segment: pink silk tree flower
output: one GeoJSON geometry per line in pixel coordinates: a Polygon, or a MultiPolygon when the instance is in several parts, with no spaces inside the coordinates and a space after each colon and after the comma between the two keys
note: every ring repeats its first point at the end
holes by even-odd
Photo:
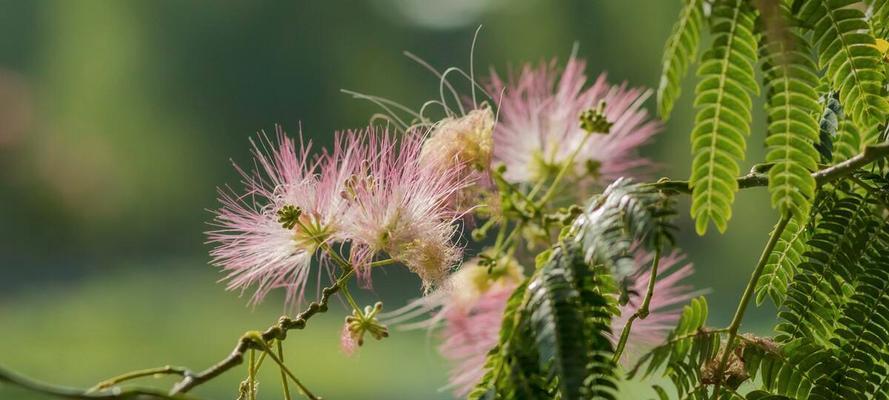
{"type": "Polygon", "coordinates": [[[477,205],[482,196],[488,192],[493,184],[490,177],[490,170],[493,151],[493,133],[495,118],[489,106],[484,104],[480,107],[472,110],[460,117],[447,117],[429,126],[429,134],[422,147],[419,161],[422,165],[432,168],[457,170],[456,178],[467,180],[465,188],[455,194],[453,201],[454,206],[461,209],[468,209],[477,205]]]}
{"type": "Polygon", "coordinates": [[[584,72],[586,63],[572,56],[563,70],[559,71],[555,61],[535,67],[527,64],[516,77],[505,81],[493,71],[488,92],[503,95],[499,103],[500,119],[494,131],[494,161],[506,165],[505,178],[516,183],[535,183],[547,177],[552,177],[568,160],[573,152],[577,151],[572,168],[576,177],[590,176],[599,178],[592,183],[606,184],[619,177],[631,175],[641,167],[648,165],[648,161],[637,156],[636,150],[660,130],[660,124],[650,119],[642,105],[651,92],[638,88],[628,88],[625,83],[615,87],[608,83],[604,74],[600,75],[591,86],[587,86],[587,77],[584,72]],[[588,133],[581,129],[579,119],[582,112],[594,108],[603,100],[606,105],[604,112],[607,120],[613,124],[608,133],[593,133],[587,138],[588,133]]]}
{"type": "Polygon", "coordinates": [[[512,259],[504,260],[489,272],[487,267],[478,265],[478,259],[473,259],[464,263],[460,270],[450,276],[446,284],[437,290],[388,315],[391,319],[386,323],[395,324],[431,313],[431,317],[422,321],[401,325],[402,329],[441,328],[439,351],[451,364],[449,386],[457,397],[465,397],[485,374],[484,366],[487,354],[498,343],[500,328],[507,301],[523,278],[520,265],[512,259]]]}
{"type": "Polygon", "coordinates": [[[421,278],[424,288],[428,289],[439,283],[460,260],[463,251],[453,243],[458,228],[457,221],[465,212],[455,208],[451,199],[469,184],[467,179],[459,177],[459,168],[441,168],[425,165],[420,161],[424,136],[418,130],[411,130],[397,137],[385,130],[368,128],[360,140],[367,138],[354,147],[366,146],[364,152],[356,151],[354,157],[363,157],[355,162],[361,164],[361,170],[355,173],[347,183],[343,195],[351,203],[345,224],[351,244],[351,260],[359,276],[367,286],[370,282],[370,263],[376,255],[383,253],[406,266],[421,278]]]}
{"type": "MultiPolygon", "coordinates": [[[[224,269],[229,290],[255,288],[251,303],[258,303],[274,288],[285,288],[287,305],[296,307],[303,300],[313,255],[320,244],[344,240],[338,217],[345,213],[347,203],[341,195],[346,177],[352,175],[349,153],[353,150],[344,147],[340,140],[333,153],[314,159],[308,157],[310,145],[300,140],[299,145],[279,128],[274,142],[264,135],[252,143],[256,169],[249,172],[238,167],[245,189],[241,194],[229,188],[219,190],[219,198],[222,205],[217,212],[213,223],[218,229],[208,232],[209,242],[217,245],[211,252],[212,264],[224,269]],[[282,211],[295,213],[289,227],[282,223],[282,211]]],[[[320,269],[326,269],[325,262],[320,269]]]]}
{"type": "MultiPolygon", "coordinates": [[[[701,293],[683,282],[694,273],[691,263],[680,265],[683,259],[680,253],[675,252],[660,259],[653,295],[649,304],[649,315],[644,319],[639,318],[634,321],[628,338],[624,360],[641,349],[662,343],[670,331],[675,328],[682,311],[682,305],[701,293]]],[[[651,274],[650,263],[653,255],[646,255],[637,258],[637,263],[641,267],[630,277],[633,283],[630,287],[631,295],[627,304],[620,307],[620,314],[612,319],[612,341],[616,343],[628,319],[641,306],[646,293],[651,274]]]]}

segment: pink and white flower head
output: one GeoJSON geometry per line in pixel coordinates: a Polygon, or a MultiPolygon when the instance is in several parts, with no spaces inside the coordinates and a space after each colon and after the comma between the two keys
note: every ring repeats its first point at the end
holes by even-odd
{"type": "MultiPolygon", "coordinates": [[[[625,355],[630,356],[642,349],[662,343],[678,321],[684,304],[700,293],[687,284],[682,283],[694,272],[691,264],[682,264],[683,258],[679,253],[675,252],[659,260],[658,273],[653,295],[649,304],[649,313],[645,319],[635,319],[629,335],[625,355]]],[[[620,307],[620,314],[613,318],[611,326],[613,335],[612,340],[616,343],[627,321],[638,309],[642,304],[651,274],[650,264],[652,255],[644,255],[637,258],[637,263],[641,267],[630,277],[632,284],[629,289],[631,293],[628,303],[620,307]]]]}
{"type": "Polygon", "coordinates": [[[486,170],[490,168],[493,150],[494,115],[489,106],[484,105],[470,111],[463,117],[447,117],[432,125],[430,134],[423,146],[420,157],[424,165],[436,166],[443,169],[460,168],[479,170],[486,170]]]}
{"type": "Polygon", "coordinates": [[[346,219],[348,235],[352,242],[351,259],[364,283],[369,283],[371,261],[378,253],[385,253],[394,260],[402,263],[422,279],[424,288],[429,289],[441,281],[462,257],[462,251],[452,242],[459,226],[455,223],[464,213],[454,208],[450,199],[467,185],[467,180],[460,177],[458,168],[443,169],[426,165],[420,161],[424,136],[414,129],[397,138],[385,130],[369,128],[355,138],[366,137],[365,152],[357,151],[362,167],[347,182],[343,196],[351,202],[350,211],[346,219]]]}
{"type": "Polygon", "coordinates": [[[494,72],[489,87],[489,93],[503,93],[499,106],[500,119],[494,132],[494,161],[506,165],[505,178],[516,183],[535,183],[559,170],[577,148],[581,146],[573,162],[574,175],[599,177],[596,183],[605,184],[619,177],[629,175],[649,162],[637,156],[636,150],[660,130],[660,124],[650,119],[642,105],[651,92],[638,88],[628,88],[626,84],[612,86],[606,80],[605,74],[600,75],[591,86],[587,86],[587,77],[584,72],[585,62],[572,56],[563,70],[559,72],[555,61],[535,67],[526,64],[518,76],[505,81],[494,72]],[[604,100],[606,119],[613,124],[607,134],[590,134],[580,128],[579,119],[582,112],[594,108],[604,100]]]}
{"type": "Polygon", "coordinates": [[[429,134],[422,147],[420,155],[420,163],[425,166],[445,170],[456,169],[456,178],[467,181],[464,189],[456,193],[453,203],[457,208],[466,209],[474,206],[491,185],[490,170],[493,151],[493,131],[495,123],[495,118],[491,108],[484,104],[480,107],[472,110],[461,117],[447,117],[431,125],[429,134]]]}
{"type": "Polygon", "coordinates": [[[228,289],[256,288],[251,303],[258,303],[271,289],[284,288],[288,305],[296,306],[303,298],[313,256],[320,243],[345,240],[339,216],[345,213],[347,202],[340,196],[345,178],[351,175],[353,166],[348,155],[351,150],[338,145],[332,153],[315,160],[308,158],[310,144],[288,138],[279,126],[274,142],[264,135],[252,142],[256,169],[249,172],[237,167],[242,176],[245,189],[241,194],[229,189],[219,191],[221,205],[213,223],[219,229],[208,232],[209,241],[217,246],[210,252],[213,264],[220,267],[227,273],[228,289]],[[280,220],[280,214],[287,206],[299,210],[298,223],[288,230],[280,220]]]}
{"type": "Polygon", "coordinates": [[[487,354],[497,344],[503,315],[508,299],[523,279],[521,266],[513,259],[504,258],[489,272],[488,267],[478,265],[479,259],[469,260],[455,273],[450,276],[446,284],[434,292],[391,314],[395,316],[389,323],[396,323],[430,313],[433,317],[416,323],[403,325],[403,328],[441,328],[440,334],[442,341],[438,350],[452,364],[449,385],[457,396],[463,397],[475,386],[485,373],[484,365],[487,354]]]}

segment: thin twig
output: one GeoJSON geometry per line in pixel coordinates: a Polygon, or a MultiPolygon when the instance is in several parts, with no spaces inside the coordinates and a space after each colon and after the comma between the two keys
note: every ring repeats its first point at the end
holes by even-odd
{"type": "Polygon", "coordinates": [[[151,389],[124,389],[113,391],[92,392],[81,389],[52,385],[43,382],[39,382],[7,370],[0,367],[0,383],[7,383],[27,390],[65,399],[88,400],[100,399],[107,400],[186,400],[191,398],[187,396],[175,394],[168,394],[164,392],[151,389]]]}
{"type": "Polygon", "coordinates": [[[295,376],[283,362],[282,360],[277,357],[267,345],[263,338],[258,335],[250,335],[252,339],[271,359],[277,363],[283,373],[290,377],[291,379],[298,387],[305,396],[311,400],[320,400],[320,398],[315,395],[305,386],[295,376]]]}
{"type": "MultiPolygon", "coordinates": [[[[280,368],[281,377],[282,381],[282,387],[284,396],[286,400],[291,400],[291,394],[290,396],[289,386],[287,382],[287,377],[283,368],[280,368]]],[[[282,343],[280,340],[276,342],[277,350],[279,359],[283,363],[284,361],[284,355],[282,343]]]]}
{"type": "Polygon", "coordinates": [[[645,296],[641,305],[628,319],[624,327],[613,355],[613,362],[618,363],[625,348],[633,323],[637,319],[645,319],[649,314],[649,308],[651,300],[653,296],[657,276],[660,257],[660,249],[657,249],[654,255],[651,268],[650,277],[645,296]]]}
{"type": "MultiPolygon", "coordinates": [[[[821,186],[841,178],[849,175],[856,170],[875,161],[889,156],[889,143],[866,146],[863,152],[847,160],[833,166],[827,167],[811,174],[815,179],[817,184],[821,186]]],[[[739,189],[766,186],[768,185],[768,174],[760,171],[752,171],[746,175],[737,178],[739,189]]],[[[676,180],[671,180],[666,178],[650,185],[657,189],[688,194],[693,193],[688,181],[676,180]]]]}
{"type": "Polygon", "coordinates": [[[123,374],[110,378],[99,383],[87,390],[87,393],[99,391],[109,388],[123,382],[144,377],[148,377],[160,375],[174,375],[185,376],[191,374],[191,371],[183,367],[165,366],[164,367],[152,368],[134,371],[123,374]]]}
{"type": "MultiPolygon", "coordinates": [[[[275,339],[284,340],[289,330],[296,329],[303,329],[310,318],[316,314],[326,312],[328,308],[328,302],[331,296],[337,292],[354,271],[350,270],[340,278],[331,286],[323,288],[321,299],[317,302],[313,302],[303,311],[294,318],[282,316],[276,324],[266,329],[261,335],[262,339],[267,342],[275,339]]],[[[238,341],[235,347],[227,357],[205,370],[197,374],[188,375],[174,386],[170,393],[175,394],[186,393],[192,389],[216,377],[243,362],[244,354],[248,348],[256,345],[249,335],[245,334],[238,341]]]]}

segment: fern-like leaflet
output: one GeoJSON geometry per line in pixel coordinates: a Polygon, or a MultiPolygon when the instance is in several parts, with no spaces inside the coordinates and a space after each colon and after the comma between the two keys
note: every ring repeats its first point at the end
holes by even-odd
{"type": "Polygon", "coordinates": [[[854,0],[797,0],[794,4],[794,8],[799,10],[800,17],[813,33],[814,43],[818,46],[819,58],[819,66],[825,70],[826,77],[838,91],[840,100],[846,112],[859,127],[864,128],[882,123],[889,112],[889,103],[882,94],[883,73],[880,54],[875,46],[875,42],[864,14],[854,0]]]}
{"type": "Polygon", "coordinates": [[[593,198],[583,213],[576,220],[573,228],[576,241],[580,242],[588,263],[592,265],[604,265],[610,267],[618,282],[637,269],[632,252],[634,244],[639,243],[649,251],[663,250],[674,242],[673,233],[675,226],[671,223],[675,212],[672,207],[673,199],[647,185],[634,183],[630,179],[622,178],[609,185],[602,194],[593,198]]]}
{"type": "Polygon", "coordinates": [[[785,321],[778,325],[777,330],[782,333],[778,336],[779,341],[786,342],[798,338],[806,338],[824,344],[830,339],[838,314],[843,303],[847,286],[854,281],[859,269],[859,259],[875,232],[875,227],[872,214],[873,199],[866,195],[862,196],[856,193],[850,193],[846,197],[836,201],[817,224],[816,231],[807,243],[808,250],[804,256],[806,260],[799,265],[797,274],[787,291],[787,297],[783,304],[783,308],[779,315],[785,321]]]}
{"type": "Polygon", "coordinates": [[[527,283],[514,293],[507,306],[498,346],[489,353],[486,375],[469,397],[473,399],[514,399],[560,397],[564,399],[614,399],[616,390],[615,367],[611,360],[613,348],[608,338],[610,334],[609,323],[613,308],[608,297],[602,293],[612,291],[606,278],[593,272],[585,262],[576,244],[572,244],[567,248],[556,247],[527,283]]]}
{"type": "Polygon", "coordinates": [[[674,104],[681,92],[681,81],[691,63],[696,59],[701,27],[703,20],[702,0],[686,0],[671,34],[666,43],[663,56],[663,68],[657,92],[657,102],[658,112],[662,119],[668,119],[674,104]]]}
{"type": "Polygon", "coordinates": [[[819,157],[814,145],[819,142],[819,128],[815,115],[821,108],[814,88],[819,84],[807,39],[797,33],[797,29],[789,24],[793,21],[786,6],[776,3],[762,2],[771,5],[774,9],[768,12],[779,16],[785,23],[773,23],[775,32],[764,35],[762,49],[764,80],[766,88],[768,128],[766,161],[774,164],[769,171],[769,188],[772,204],[781,214],[792,213],[797,220],[804,221],[808,215],[816,184],[811,172],[817,170],[819,157]]]}
{"type": "Polygon", "coordinates": [[[867,249],[867,253],[860,262],[861,271],[856,280],[853,293],[843,308],[831,341],[834,350],[832,355],[834,368],[818,380],[811,393],[811,399],[867,399],[866,395],[875,393],[887,374],[885,368],[878,368],[882,358],[881,353],[889,343],[889,225],[883,222],[867,249]]]}
{"type": "Polygon", "coordinates": [[[761,304],[767,295],[774,304],[780,306],[784,300],[787,288],[796,273],[797,266],[802,260],[809,234],[805,223],[800,223],[795,219],[791,219],[781,234],[778,242],[770,255],[756,286],[756,301],[757,305],[761,304]]]}
{"type": "Polygon", "coordinates": [[[758,345],[754,342],[745,342],[742,348],[742,357],[748,372],[751,377],[759,376],[763,392],[782,398],[787,398],[804,400],[809,398],[809,392],[819,378],[829,370],[827,362],[829,355],[823,348],[806,340],[799,340],[777,348],[774,344],[758,345]]]}
{"type": "Polygon", "coordinates": [[[746,137],[749,133],[752,104],[750,93],[758,93],[759,88],[754,77],[754,68],[757,58],[757,36],[754,32],[755,10],[745,0],[720,0],[713,6],[711,31],[714,36],[713,45],[703,56],[698,72],[701,79],[697,86],[695,104],[698,109],[691,137],[693,158],[690,184],[693,188],[691,214],[696,220],[696,231],[703,235],[711,221],[720,232],[724,232],[731,217],[731,208],[738,186],[736,178],[739,172],[738,161],[746,156],[746,137]]]}

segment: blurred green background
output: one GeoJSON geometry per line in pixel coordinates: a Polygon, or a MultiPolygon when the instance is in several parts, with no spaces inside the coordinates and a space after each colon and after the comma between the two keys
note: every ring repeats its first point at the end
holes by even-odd
{"type": "MultiPolygon", "coordinates": [[[[376,109],[339,92],[344,87],[417,105],[438,93],[438,79],[400,54],[407,49],[437,66],[468,67],[473,31],[483,24],[475,54],[477,72],[568,56],[576,41],[592,76],[606,70],[611,80],[655,87],[661,67],[661,48],[679,8],[679,1],[531,0],[212,1],[184,0],[122,1],[0,1],[0,302],[0,364],[36,378],[68,385],[87,386],[122,371],[168,364],[203,368],[228,353],[242,331],[267,327],[282,311],[280,296],[254,308],[216,282],[220,275],[208,262],[204,233],[216,202],[216,186],[238,182],[229,161],[248,163],[248,137],[279,122],[293,134],[300,130],[322,145],[331,141],[333,130],[362,126],[376,109]]],[[[446,368],[434,349],[435,341],[423,332],[398,332],[383,342],[372,342],[351,359],[338,350],[338,335],[345,308],[337,307],[288,340],[288,362],[310,387],[329,398],[445,398],[446,368]]],[[[726,324],[775,218],[764,188],[741,192],[728,233],[696,237],[689,220],[687,198],[680,203],[681,244],[697,267],[696,286],[709,289],[714,324],[726,324]]],[[[689,173],[690,81],[672,118],[645,154],[663,166],[662,175],[685,179],[689,173]]],[[[384,297],[390,309],[419,294],[419,283],[403,271],[391,270],[374,291],[362,293],[365,303],[384,297]]],[[[195,392],[209,398],[233,398],[244,369],[235,370],[195,392]]],[[[763,332],[772,322],[773,309],[752,309],[743,328],[763,332]]],[[[762,159],[763,117],[756,115],[747,166],[762,159]]],[[[43,398],[0,385],[0,399],[36,399],[43,398]]],[[[259,387],[274,399],[278,382],[273,374],[259,387]]]]}

